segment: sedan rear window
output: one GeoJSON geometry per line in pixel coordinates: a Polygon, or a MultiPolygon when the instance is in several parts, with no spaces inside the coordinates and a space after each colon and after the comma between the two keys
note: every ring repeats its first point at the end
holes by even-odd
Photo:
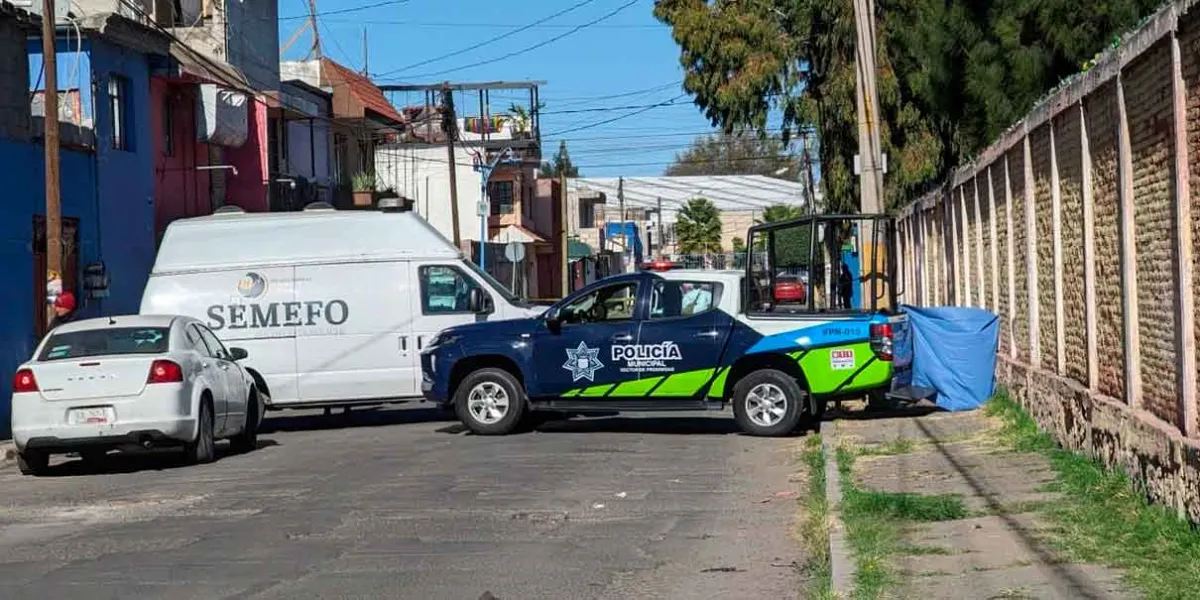
{"type": "Polygon", "coordinates": [[[67,332],[53,335],[47,342],[37,360],[48,361],[108,355],[156,354],[168,351],[169,341],[169,329],[161,327],[148,327],[144,328],[124,327],[67,332]]]}

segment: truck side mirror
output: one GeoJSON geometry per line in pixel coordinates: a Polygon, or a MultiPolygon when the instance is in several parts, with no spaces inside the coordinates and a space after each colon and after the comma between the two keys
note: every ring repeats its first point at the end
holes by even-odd
{"type": "Polygon", "coordinates": [[[561,314],[559,308],[552,308],[547,311],[544,318],[547,328],[554,333],[561,331],[561,314]]]}

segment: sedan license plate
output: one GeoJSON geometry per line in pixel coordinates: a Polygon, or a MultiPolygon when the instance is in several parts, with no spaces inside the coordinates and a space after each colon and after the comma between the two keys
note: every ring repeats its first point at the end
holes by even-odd
{"type": "Polygon", "coordinates": [[[102,407],[98,408],[91,408],[73,409],[70,414],[70,420],[72,424],[79,425],[86,425],[107,424],[109,421],[109,411],[105,408],[102,407]]]}

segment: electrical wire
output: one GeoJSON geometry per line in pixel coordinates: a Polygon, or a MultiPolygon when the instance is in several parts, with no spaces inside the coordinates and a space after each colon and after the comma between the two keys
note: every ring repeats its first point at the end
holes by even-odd
{"type": "MultiPolygon", "coordinates": [[[[374,20],[365,24],[369,26],[392,26],[440,28],[476,28],[509,29],[522,26],[517,23],[502,24],[498,23],[474,23],[466,22],[462,23],[448,22],[426,22],[395,20],[374,20]]],[[[637,30],[660,30],[667,29],[666,25],[601,24],[592,27],[598,29],[637,30]]],[[[569,29],[578,25],[576,24],[542,24],[530,27],[534,29],[569,29]]],[[[363,24],[361,20],[351,19],[330,19],[329,22],[337,22],[363,24]]]]}
{"type": "Polygon", "coordinates": [[[438,76],[499,62],[527,53],[565,38],[573,34],[613,17],[636,4],[640,0],[631,0],[626,3],[598,18],[583,24],[574,27],[566,32],[547,39],[528,47],[493,58],[448,69],[412,76],[415,79],[438,76]]]}
{"type": "MultiPolygon", "coordinates": [[[[321,16],[343,14],[357,12],[385,6],[403,4],[407,3],[411,0],[386,0],[383,1],[361,6],[317,12],[315,16],[321,16]]],[[[280,21],[307,19],[314,15],[307,14],[282,17],[277,18],[280,21]]]]}
{"type": "Polygon", "coordinates": [[[668,105],[687,95],[686,92],[658,105],[652,105],[608,119],[547,134],[543,137],[552,137],[574,132],[581,131],[589,129],[641,114],[661,105],[668,105]]]}
{"type": "Polygon", "coordinates": [[[374,77],[384,77],[448,58],[460,55],[507,38],[558,17],[583,7],[597,0],[583,0],[569,7],[526,25],[464,48],[389,71],[374,74],[374,77]]]}

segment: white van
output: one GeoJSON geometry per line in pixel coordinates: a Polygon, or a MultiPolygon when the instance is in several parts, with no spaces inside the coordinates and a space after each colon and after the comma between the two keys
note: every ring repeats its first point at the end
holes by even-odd
{"type": "Polygon", "coordinates": [[[180,314],[200,319],[226,343],[246,349],[250,355],[243,363],[255,379],[269,409],[387,403],[420,398],[420,352],[430,338],[449,326],[481,321],[520,318],[539,314],[544,308],[522,302],[466,258],[459,249],[415,213],[391,211],[339,211],[324,207],[286,213],[251,213],[226,209],[210,216],[175,221],[167,228],[142,299],[140,314],[180,314]]]}

